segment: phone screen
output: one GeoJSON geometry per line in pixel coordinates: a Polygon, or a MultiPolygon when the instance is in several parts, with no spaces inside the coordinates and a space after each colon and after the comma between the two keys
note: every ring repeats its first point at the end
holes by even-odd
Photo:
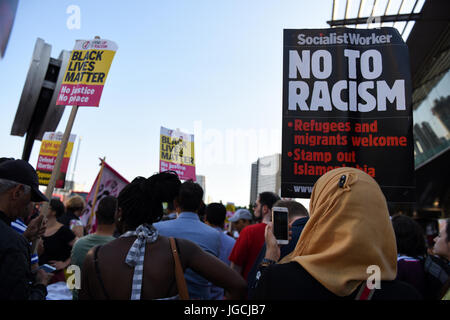
{"type": "Polygon", "coordinates": [[[282,211],[275,211],[274,209],[273,214],[273,228],[274,234],[276,239],[281,240],[288,240],[288,212],[282,211]]]}
{"type": "Polygon", "coordinates": [[[45,272],[50,273],[54,272],[57,269],[47,264],[45,264],[38,267],[40,268],[37,269],[43,269],[45,272]]]}

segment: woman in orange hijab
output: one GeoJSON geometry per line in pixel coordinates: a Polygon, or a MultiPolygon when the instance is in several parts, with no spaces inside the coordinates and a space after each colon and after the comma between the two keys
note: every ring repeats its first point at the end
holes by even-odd
{"type": "Polygon", "coordinates": [[[267,252],[260,269],[261,273],[256,290],[256,299],[305,299],[309,300],[332,299],[382,299],[386,300],[397,299],[421,299],[420,295],[412,286],[396,280],[397,253],[395,236],[389,216],[386,200],[380,188],[374,179],[359,169],[346,167],[332,170],[321,177],[315,184],[310,200],[310,218],[305,227],[293,252],[277,264],[279,257],[279,248],[273,235],[271,223],[266,229],[267,252]]]}

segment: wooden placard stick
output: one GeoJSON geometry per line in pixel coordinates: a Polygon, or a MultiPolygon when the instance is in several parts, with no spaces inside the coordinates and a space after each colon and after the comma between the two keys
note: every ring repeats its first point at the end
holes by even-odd
{"type": "MultiPolygon", "coordinates": [[[[61,166],[64,155],[66,149],[75,118],[78,110],[78,105],[72,106],[72,110],[64,133],[62,139],[55,162],[51,177],[45,193],[45,196],[50,200],[51,200],[61,168],[61,166]]],[[[39,214],[44,216],[44,220],[47,216],[49,207],[49,202],[44,202],[42,207],[39,214]]],[[[32,242],[32,252],[37,254],[37,248],[40,238],[32,242]]]]}
{"type": "Polygon", "coordinates": [[[91,224],[94,216],[95,214],[95,207],[96,205],[99,188],[100,185],[103,172],[105,160],[107,158],[103,157],[105,158],[99,160],[101,160],[101,166],[99,174],[95,191],[94,195],[93,202],[91,209],[91,211],[88,222],[86,228],[87,226],[90,230],[92,228],[91,224]]]}

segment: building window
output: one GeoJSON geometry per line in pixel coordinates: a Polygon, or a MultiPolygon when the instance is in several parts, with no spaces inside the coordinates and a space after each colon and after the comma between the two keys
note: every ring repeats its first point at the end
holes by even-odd
{"type": "Polygon", "coordinates": [[[450,71],[447,72],[438,84],[434,87],[426,98],[413,113],[413,119],[414,125],[413,129],[414,135],[415,166],[417,167],[431,158],[449,148],[450,146],[450,71]]]}

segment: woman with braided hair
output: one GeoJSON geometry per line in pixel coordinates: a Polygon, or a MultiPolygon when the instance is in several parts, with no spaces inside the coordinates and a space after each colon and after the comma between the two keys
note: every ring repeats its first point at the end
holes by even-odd
{"type": "MultiPolygon", "coordinates": [[[[118,197],[118,211],[116,217],[116,226],[122,235],[117,239],[101,247],[97,247],[90,250],[84,262],[80,294],[79,299],[111,299],[115,300],[164,299],[179,299],[175,271],[175,264],[169,238],[159,235],[153,224],[161,219],[163,215],[162,202],[173,202],[177,197],[181,183],[175,172],[164,172],[153,175],[149,178],[137,177],[121,191],[118,197]]],[[[238,274],[217,258],[201,249],[198,245],[190,241],[182,239],[175,239],[177,250],[183,270],[190,268],[218,286],[225,288],[229,299],[244,299],[246,292],[246,283],[238,274]]]]}

